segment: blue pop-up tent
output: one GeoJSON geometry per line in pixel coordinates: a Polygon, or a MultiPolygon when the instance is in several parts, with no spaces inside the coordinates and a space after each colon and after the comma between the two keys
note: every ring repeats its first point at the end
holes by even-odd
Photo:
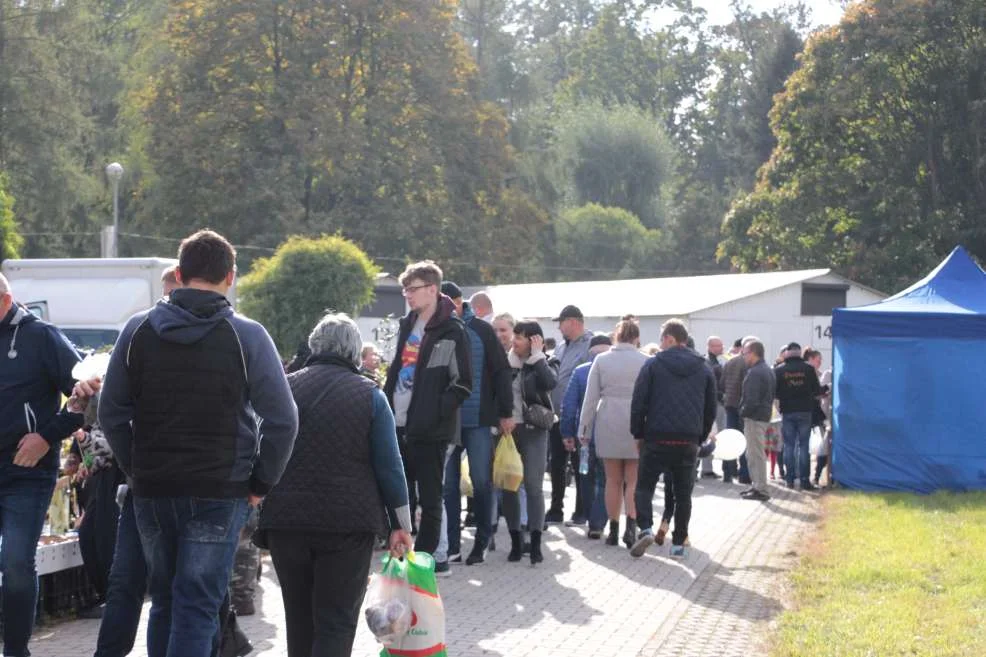
{"type": "Polygon", "coordinates": [[[909,288],[875,305],[836,310],[833,317],[834,363],[833,471],[837,480],[848,487],[869,490],[895,490],[926,493],[941,489],[954,490],[986,489],[986,279],[986,273],[958,246],[931,274],[909,288]]]}

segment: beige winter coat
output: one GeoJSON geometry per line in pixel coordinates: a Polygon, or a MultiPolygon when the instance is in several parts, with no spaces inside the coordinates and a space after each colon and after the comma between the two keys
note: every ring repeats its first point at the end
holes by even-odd
{"type": "Polygon", "coordinates": [[[610,351],[597,356],[590,369],[584,401],[582,405],[579,436],[595,436],[597,456],[601,458],[624,459],[637,459],[638,455],[635,444],[630,432],[630,408],[633,391],[638,375],[648,356],[641,353],[632,345],[618,342],[610,351]]]}

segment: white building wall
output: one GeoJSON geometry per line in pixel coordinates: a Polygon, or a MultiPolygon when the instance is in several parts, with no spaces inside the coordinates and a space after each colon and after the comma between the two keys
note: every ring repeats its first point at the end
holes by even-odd
{"type": "MultiPolygon", "coordinates": [[[[779,289],[698,312],[692,316],[690,325],[697,343],[703,342],[708,335],[719,335],[728,345],[736,339],[749,335],[755,335],[763,340],[769,361],[773,360],[783,346],[792,341],[798,342],[804,347],[812,346],[822,352],[824,364],[830,364],[832,353],[831,316],[801,316],[801,284],[797,283],[779,289]]],[[[878,302],[883,296],[857,285],[850,284],[847,294],[847,306],[851,307],[878,302]]],[[[836,276],[824,276],[808,282],[844,284],[846,280],[836,276]]]]}

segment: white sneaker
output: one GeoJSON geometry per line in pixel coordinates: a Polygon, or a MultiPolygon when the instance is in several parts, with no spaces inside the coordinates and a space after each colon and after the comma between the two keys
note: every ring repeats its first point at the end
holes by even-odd
{"type": "Polygon", "coordinates": [[[631,548],[630,553],[632,557],[637,558],[641,557],[655,541],[655,538],[650,528],[641,533],[631,548]]]}

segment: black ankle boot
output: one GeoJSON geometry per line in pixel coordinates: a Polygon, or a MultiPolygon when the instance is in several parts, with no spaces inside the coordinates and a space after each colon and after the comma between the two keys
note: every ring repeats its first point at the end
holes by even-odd
{"type": "Polygon", "coordinates": [[[518,531],[510,531],[511,545],[511,549],[508,558],[508,562],[516,562],[521,560],[522,556],[522,544],[521,533],[518,531]]]}
{"type": "Polygon", "coordinates": [[[538,531],[533,531],[531,534],[531,545],[530,556],[531,564],[534,565],[543,562],[543,556],[541,550],[541,540],[542,532],[538,531]]]}
{"type": "Polygon", "coordinates": [[[636,523],[635,519],[627,518],[625,531],[623,535],[623,542],[628,549],[632,547],[636,540],[636,523]]]}
{"type": "Polygon", "coordinates": [[[609,524],[609,533],[605,542],[608,545],[614,546],[618,545],[619,539],[619,520],[611,520],[609,524]]]}

